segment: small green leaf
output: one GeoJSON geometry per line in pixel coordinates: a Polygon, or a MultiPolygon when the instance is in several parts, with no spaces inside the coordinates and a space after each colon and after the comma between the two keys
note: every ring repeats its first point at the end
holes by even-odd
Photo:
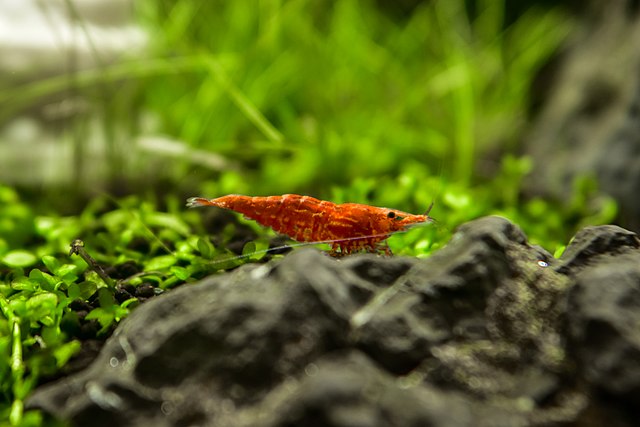
{"type": "Polygon", "coordinates": [[[188,236],[190,232],[189,227],[178,217],[174,215],[166,213],[153,211],[144,215],[144,219],[145,223],[149,225],[156,226],[164,228],[171,229],[179,234],[183,236],[188,236]]]}
{"type": "Polygon", "coordinates": [[[135,286],[136,286],[144,282],[154,282],[158,284],[162,283],[164,279],[163,276],[156,274],[148,274],[143,277],[137,278],[135,279],[140,279],[139,281],[137,280],[132,280],[130,283],[135,286]]]}
{"type": "Polygon", "coordinates": [[[13,299],[9,301],[9,305],[11,309],[15,314],[15,315],[19,317],[23,317],[27,315],[26,302],[24,299],[13,299]]]}
{"type": "Polygon", "coordinates": [[[255,252],[249,257],[253,260],[258,260],[263,258],[266,254],[269,248],[269,242],[265,240],[261,239],[259,239],[254,241],[255,247],[255,252]]]}
{"type": "Polygon", "coordinates": [[[43,327],[41,331],[41,336],[44,341],[48,347],[52,347],[62,342],[62,337],[60,329],[57,327],[53,327],[49,325],[43,327]]]}
{"type": "Polygon", "coordinates": [[[24,250],[14,250],[9,252],[8,252],[1,258],[1,262],[5,264],[10,267],[26,267],[34,265],[37,261],[37,257],[32,253],[28,251],[24,250]]]}
{"type": "Polygon", "coordinates": [[[73,300],[79,299],[81,295],[81,290],[79,285],[75,283],[70,283],[67,289],[67,294],[70,299],[73,300]]]}
{"type": "Polygon", "coordinates": [[[81,346],[80,341],[75,340],[64,344],[60,346],[54,350],[53,355],[55,358],[57,367],[60,368],[66,364],[70,358],[76,354],[80,350],[81,346]]]}
{"type": "Polygon", "coordinates": [[[43,422],[43,415],[41,411],[31,409],[26,411],[22,416],[21,425],[27,427],[35,427],[44,425],[43,422]]]}
{"type": "Polygon", "coordinates": [[[189,278],[191,275],[191,273],[187,268],[178,266],[173,266],[170,268],[170,272],[175,275],[175,276],[181,280],[185,280],[189,278]]]}
{"type": "Polygon", "coordinates": [[[57,305],[58,299],[55,293],[48,292],[43,292],[33,296],[27,300],[27,309],[32,309],[40,307],[48,308],[53,308],[57,305]]]}
{"type": "Polygon", "coordinates": [[[197,247],[197,242],[194,246],[187,241],[177,241],[179,242],[175,242],[175,252],[181,255],[191,255],[197,247]]]}
{"type": "Polygon", "coordinates": [[[76,276],[77,278],[76,274],[78,269],[76,265],[72,264],[62,264],[64,265],[60,265],[55,273],[58,276],[62,278],[68,276],[76,276]]]}
{"type": "Polygon", "coordinates": [[[85,316],[86,320],[96,319],[101,325],[103,330],[106,330],[112,323],[114,319],[114,312],[103,308],[99,307],[94,309],[85,316]]]}
{"type": "Polygon", "coordinates": [[[214,247],[208,239],[203,238],[199,238],[197,242],[198,251],[200,252],[201,256],[205,258],[210,259],[214,251],[214,247]]]}
{"type": "Polygon", "coordinates": [[[19,291],[23,290],[28,291],[33,291],[38,289],[38,283],[33,280],[29,278],[25,277],[19,277],[11,282],[11,288],[19,291]]]}
{"type": "Polygon", "coordinates": [[[249,241],[243,246],[242,255],[245,256],[249,256],[253,255],[256,251],[256,245],[253,241],[249,241]]]}
{"type": "Polygon", "coordinates": [[[98,297],[100,305],[100,307],[107,309],[108,309],[114,306],[115,302],[114,297],[110,290],[106,288],[102,288],[98,290],[98,297]]]}
{"type": "Polygon", "coordinates": [[[37,282],[43,289],[48,290],[53,290],[55,286],[59,281],[49,274],[45,273],[38,269],[33,269],[29,274],[29,278],[37,282]]]}
{"type": "Polygon", "coordinates": [[[49,271],[53,274],[57,274],[57,270],[58,270],[61,264],[60,263],[55,257],[48,255],[42,256],[42,260],[45,265],[49,271]]]}
{"type": "Polygon", "coordinates": [[[236,256],[225,254],[214,256],[208,265],[212,266],[212,271],[222,270],[226,270],[237,266],[242,264],[242,260],[236,256]]]}
{"type": "Polygon", "coordinates": [[[267,242],[260,240],[251,241],[246,243],[243,248],[242,255],[252,260],[258,260],[264,257],[269,246],[267,242]]]}
{"type": "Polygon", "coordinates": [[[98,288],[106,287],[107,285],[99,275],[94,271],[87,271],[84,276],[87,282],[91,282],[92,283],[98,288]]]}
{"type": "Polygon", "coordinates": [[[198,262],[195,260],[199,259],[203,259],[203,257],[189,253],[181,252],[177,252],[176,255],[177,260],[184,261],[189,264],[194,262],[198,262]]]}
{"type": "Polygon", "coordinates": [[[123,309],[127,309],[131,308],[132,309],[138,306],[139,304],[139,300],[136,298],[131,298],[126,300],[119,306],[122,307],[123,309]]]}
{"type": "Polygon", "coordinates": [[[77,266],[73,264],[62,264],[58,270],[59,271],[55,274],[68,286],[74,283],[78,280],[78,270],[79,270],[77,266]]]}
{"type": "Polygon", "coordinates": [[[98,289],[98,285],[93,281],[85,281],[79,284],[80,293],[79,298],[79,299],[86,300],[90,298],[96,291],[98,289]]]}
{"type": "Polygon", "coordinates": [[[152,258],[145,265],[145,271],[161,270],[166,269],[172,266],[177,262],[176,258],[172,255],[163,255],[152,258]]]}
{"type": "MultiPolygon", "coordinates": [[[[115,306],[114,309],[114,320],[118,322],[129,314],[129,309],[125,306],[115,306]]],[[[134,298],[127,301],[133,300],[137,300],[136,301],[138,300],[134,298]]]]}
{"type": "Polygon", "coordinates": [[[56,294],[49,292],[42,292],[42,293],[34,295],[26,301],[26,308],[30,318],[34,321],[42,321],[47,324],[51,324],[52,320],[50,315],[54,313],[58,302],[58,298],[56,294]]]}
{"type": "Polygon", "coordinates": [[[54,325],[54,319],[50,315],[46,315],[39,318],[40,323],[41,323],[45,326],[50,327],[54,325]]]}

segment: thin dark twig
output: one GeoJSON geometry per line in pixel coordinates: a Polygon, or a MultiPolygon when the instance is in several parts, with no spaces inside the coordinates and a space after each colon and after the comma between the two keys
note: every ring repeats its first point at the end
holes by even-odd
{"type": "Polygon", "coordinates": [[[76,239],[70,244],[71,248],[69,253],[69,257],[74,254],[80,256],[89,266],[92,270],[96,272],[107,285],[111,287],[113,284],[112,279],[108,276],[104,270],[92,256],[88,253],[84,247],[84,243],[81,239],[76,239]]]}

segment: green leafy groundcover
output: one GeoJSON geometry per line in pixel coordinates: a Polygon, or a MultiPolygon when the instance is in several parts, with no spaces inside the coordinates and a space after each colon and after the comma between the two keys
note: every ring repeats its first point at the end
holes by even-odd
{"type": "MultiPolygon", "coordinates": [[[[84,343],[107,338],[118,323],[140,304],[152,297],[175,287],[248,262],[264,261],[274,256],[268,249],[282,252],[283,239],[236,215],[217,209],[186,210],[184,200],[170,197],[162,201],[132,197],[116,200],[104,196],[91,201],[77,216],[36,215],[12,188],[0,186],[0,370],[0,420],[8,420],[9,425],[43,425],[42,415],[36,411],[24,411],[24,401],[39,383],[70,373],[69,362],[82,353],[84,343]]],[[[559,254],[578,226],[610,222],[615,214],[615,205],[608,199],[594,198],[594,190],[587,180],[577,186],[575,198],[562,208],[539,199],[521,202],[518,196],[521,179],[531,167],[527,159],[506,158],[499,177],[480,188],[468,189],[426,175],[417,168],[397,177],[355,181],[350,187],[333,189],[328,197],[336,202],[353,201],[414,211],[435,199],[434,215],[438,222],[390,237],[389,244],[396,255],[425,256],[446,243],[456,225],[483,215],[498,214],[507,217],[524,228],[533,242],[559,254]],[[424,188],[440,188],[429,195],[424,188]]]]}
{"type": "Polygon", "coordinates": [[[134,197],[116,201],[105,197],[94,200],[80,215],[74,217],[36,216],[12,188],[0,186],[0,352],[0,420],[9,420],[10,425],[41,425],[41,415],[34,411],[23,413],[23,402],[38,383],[62,374],[69,360],[80,353],[83,341],[104,339],[109,336],[116,324],[141,302],[178,285],[197,280],[212,273],[264,258],[269,241],[260,237],[250,226],[229,222],[229,217],[209,218],[220,227],[213,241],[205,229],[207,216],[195,211],[185,211],[183,201],[167,200],[167,212],[158,211],[154,203],[134,197]],[[248,242],[243,247],[236,245],[244,257],[225,248],[234,246],[229,242],[239,238],[248,242]]]}

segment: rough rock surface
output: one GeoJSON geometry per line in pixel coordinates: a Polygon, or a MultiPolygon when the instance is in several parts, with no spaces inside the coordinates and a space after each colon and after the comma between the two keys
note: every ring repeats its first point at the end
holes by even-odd
{"type": "Polygon", "coordinates": [[[335,260],[316,250],[297,250],[278,262],[249,266],[178,289],[142,305],[118,327],[93,364],[85,371],[39,388],[27,404],[81,426],[350,426],[518,426],[541,425],[633,426],[638,417],[640,395],[640,241],[635,234],[614,226],[592,227],[579,232],[560,260],[528,243],[520,228],[500,217],[486,217],[461,226],[447,246],[428,259],[385,258],[362,254],[335,260]]]}

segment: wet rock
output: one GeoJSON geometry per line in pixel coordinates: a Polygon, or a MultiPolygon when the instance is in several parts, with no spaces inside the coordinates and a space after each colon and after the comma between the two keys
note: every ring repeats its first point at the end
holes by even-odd
{"type": "Polygon", "coordinates": [[[561,260],[530,244],[520,229],[502,217],[486,217],[461,226],[447,246],[428,259],[388,258],[367,254],[335,259],[313,249],[297,250],[275,263],[245,266],[163,294],[140,306],[119,326],[89,369],[39,388],[27,403],[77,425],[166,426],[204,425],[209,426],[423,426],[599,425],[632,426],[639,395],[640,254],[635,234],[614,226],[594,227],[579,232],[561,260]]]}

